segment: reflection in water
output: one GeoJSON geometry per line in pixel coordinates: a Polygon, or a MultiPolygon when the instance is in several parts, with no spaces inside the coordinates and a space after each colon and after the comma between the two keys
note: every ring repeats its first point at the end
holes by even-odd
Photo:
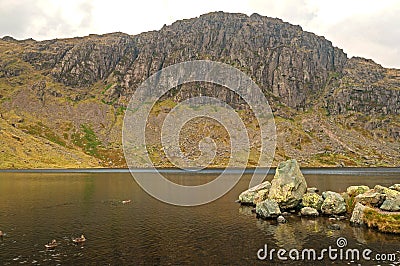
{"type": "MultiPolygon", "coordinates": [[[[31,264],[102,264],[159,265],[206,264],[243,265],[266,264],[257,260],[256,251],[265,244],[275,248],[291,248],[324,247],[334,244],[337,237],[342,236],[347,238],[351,247],[368,247],[376,251],[394,251],[398,249],[399,236],[381,234],[371,230],[350,227],[347,221],[337,221],[342,230],[328,230],[329,221],[325,218],[303,219],[294,214],[287,217],[288,224],[278,224],[274,221],[265,221],[256,218],[251,208],[234,203],[240,193],[248,187],[251,175],[245,175],[230,192],[216,201],[206,205],[194,207],[178,207],[162,203],[149,196],[136,184],[128,173],[0,173],[0,229],[6,234],[0,244],[0,263],[7,265],[24,263],[31,264]],[[83,233],[88,239],[83,246],[73,244],[71,239],[83,233]],[[59,244],[54,251],[47,251],[43,245],[55,238],[59,244]],[[124,199],[132,199],[131,204],[121,204],[124,199]]],[[[306,176],[309,186],[316,186],[322,191],[328,189],[339,191],[344,190],[348,185],[361,183],[362,177],[326,176],[306,176]]],[[[174,182],[195,185],[215,178],[215,174],[184,175],[169,174],[168,178],[174,182]]],[[[398,178],[398,174],[390,176],[368,176],[362,180],[371,186],[378,182],[385,185],[391,184],[398,178]]],[[[266,178],[271,180],[272,176],[266,178]]]]}
{"type": "Polygon", "coordinates": [[[255,208],[251,206],[248,206],[240,205],[238,209],[239,210],[239,214],[250,216],[254,216],[254,213],[251,211],[255,208]]]}
{"type": "Polygon", "coordinates": [[[93,178],[94,177],[87,177],[85,178],[84,195],[83,200],[86,202],[90,201],[93,197],[93,195],[95,191],[95,184],[93,178]]]}

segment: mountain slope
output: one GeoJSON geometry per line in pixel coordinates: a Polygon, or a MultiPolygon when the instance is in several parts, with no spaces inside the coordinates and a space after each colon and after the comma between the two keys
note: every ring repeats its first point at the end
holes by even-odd
{"type": "MultiPolygon", "coordinates": [[[[0,112],[2,116],[2,131],[9,133],[15,129],[33,137],[50,142],[58,148],[80,156],[84,153],[89,157],[80,164],[116,167],[125,166],[121,146],[121,130],[124,111],[136,87],[148,77],[164,67],[181,62],[199,59],[214,60],[234,66],[249,75],[260,87],[268,99],[276,119],[278,140],[275,162],[290,157],[299,159],[303,166],[370,165],[396,166],[400,160],[400,70],[386,69],[370,60],[359,58],[348,59],[345,53],[323,37],[317,36],[289,23],[255,14],[250,16],[217,12],[203,15],[198,18],[178,21],[157,31],[148,32],[133,36],[121,33],[115,33],[68,39],[60,39],[38,42],[31,40],[17,41],[8,36],[0,40],[0,112]]],[[[237,109],[243,109],[243,100],[227,89],[209,84],[189,84],[169,92],[156,107],[154,118],[149,119],[149,129],[160,133],[160,125],[169,110],[179,102],[193,96],[208,95],[223,100],[237,109]]],[[[220,152],[212,165],[224,166],[228,156],[224,130],[208,121],[195,121],[192,127],[185,128],[183,140],[195,139],[199,136],[211,136],[202,126],[212,127],[217,138],[220,152]]],[[[150,133],[148,148],[157,166],[171,166],[160,148],[160,135],[150,133]]],[[[27,155],[27,167],[42,167],[47,164],[40,154],[27,155]]],[[[2,168],[12,167],[11,162],[18,161],[19,155],[9,151],[0,164],[2,168]]],[[[183,149],[189,154],[196,154],[198,146],[189,141],[182,141],[183,149]]],[[[248,127],[255,126],[252,114],[244,109],[241,114],[248,127]]],[[[16,145],[12,138],[3,138],[4,147],[12,147],[16,145]]],[[[48,163],[49,167],[71,167],[61,159],[59,163],[48,163]]],[[[255,150],[248,165],[255,165],[257,154],[255,150]]],[[[257,134],[253,133],[253,148],[257,150],[257,134]]]]}

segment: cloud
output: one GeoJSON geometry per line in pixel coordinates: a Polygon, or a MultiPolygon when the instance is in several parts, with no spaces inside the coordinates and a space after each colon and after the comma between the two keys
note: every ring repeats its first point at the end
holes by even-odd
{"type": "Polygon", "coordinates": [[[400,21],[398,18],[398,14],[400,14],[400,6],[394,6],[393,8],[370,15],[360,15],[348,18],[332,26],[327,29],[327,37],[331,39],[335,44],[341,47],[352,56],[360,56],[370,58],[387,67],[400,67],[400,50],[399,46],[400,42],[400,21]]]}
{"type": "Polygon", "coordinates": [[[31,0],[16,1],[10,0],[2,0],[0,7],[0,35],[9,35],[21,39],[32,37],[39,40],[60,37],[71,37],[89,32],[92,28],[93,19],[91,15],[92,7],[91,1],[80,0],[58,1],[49,1],[41,0],[37,1],[31,0]]]}
{"type": "Polygon", "coordinates": [[[276,17],[297,25],[303,25],[314,19],[317,15],[318,10],[316,6],[312,5],[309,0],[284,0],[276,1],[254,0],[249,0],[249,6],[251,10],[256,10],[252,12],[258,12],[259,14],[271,17],[276,17]]]}
{"type": "MultiPolygon", "coordinates": [[[[31,6],[25,4],[21,2],[13,1],[2,1],[0,5],[0,31],[1,35],[9,35],[17,37],[24,37],[27,28],[30,23],[40,12],[35,8],[31,6]]],[[[31,0],[27,2],[32,2],[31,0]]]]}

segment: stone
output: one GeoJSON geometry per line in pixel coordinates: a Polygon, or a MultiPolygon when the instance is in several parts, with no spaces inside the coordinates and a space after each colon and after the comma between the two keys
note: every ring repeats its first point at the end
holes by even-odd
{"type": "Polygon", "coordinates": [[[393,199],[399,196],[400,196],[400,192],[396,190],[391,189],[380,185],[376,185],[373,190],[379,193],[383,194],[387,197],[385,198],[391,198],[393,199]]]}
{"type": "Polygon", "coordinates": [[[302,205],[305,207],[311,207],[319,211],[320,211],[324,200],[321,196],[315,193],[307,193],[303,195],[302,200],[302,205]]]}
{"type": "Polygon", "coordinates": [[[361,203],[361,204],[370,206],[374,207],[378,207],[382,204],[386,197],[384,194],[376,192],[375,191],[374,189],[371,189],[366,192],[355,197],[355,203],[361,203]]]}
{"type": "Polygon", "coordinates": [[[360,203],[356,203],[356,204],[352,213],[352,215],[350,221],[351,224],[360,225],[364,225],[364,211],[366,207],[360,203]]]}
{"type": "Polygon", "coordinates": [[[349,186],[346,190],[347,194],[351,197],[354,197],[360,194],[362,194],[369,190],[370,189],[369,187],[364,185],[359,185],[361,186],[349,186]]]}
{"type": "Polygon", "coordinates": [[[318,188],[314,187],[310,187],[312,188],[307,188],[307,191],[305,192],[310,193],[315,193],[319,192],[318,188]]]}
{"type": "Polygon", "coordinates": [[[327,191],[323,193],[323,195],[324,201],[321,207],[321,211],[322,213],[327,215],[336,214],[340,214],[346,212],[346,205],[344,200],[342,196],[338,193],[330,191],[327,191]]]}
{"type": "Polygon", "coordinates": [[[255,206],[258,203],[263,201],[267,199],[268,198],[269,190],[270,189],[262,189],[258,191],[254,198],[253,203],[255,206]]]}
{"type": "Polygon", "coordinates": [[[269,195],[268,198],[275,200],[279,205],[283,209],[290,209],[294,208],[298,205],[301,200],[307,189],[307,184],[305,179],[301,172],[298,164],[296,160],[290,160],[280,163],[276,170],[276,173],[271,183],[271,187],[269,191],[269,195]]]}
{"type": "Polygon", "coordinates": [[[257,216],[258,216],[265,219],[272,218],[274,218],[280,215],[281,213],[278,203],[275,200],[269,199],[266,200],[261,202],[256,205],[256,212],[257,216]]]}
{"type": "Polygon", "coordinates": [[[400,211],[400,196],[399,196],[395,198],[387,198],[380,207],[381,210],[395,212],[400,211]]]}
{"type": "Polygon", "coordinates": [[[395,184],[391,186],[390,185],[389,189],[395,190],[400,192],[400,184],[395,184]]]}
{"type": "Polygon", "coordinates": [[[341,229],[339,225],[337,224],[330,224],[329,226],[328,224],[328,229],[335,230],[340,230],[341,229]]]}
{"type": "Polygon", "coordinates": [[[239,200],[241,204],[250,205],[254,205],[254,201],[257,194],[260,190],[269,190],[270,186],[271,188],[271,183],[268,181],[266,181],[258,185],[248,189],[240,194],[239,196],[239,200]]]}
{"type": "Polygon", "coordinates": [[[284,218],[285,217],[281,215],[277,217],[277,222],[280,223],[285,223],[288,221],[284,218]]]}
{"type": "Polygon", "coordinates": [[[313,216],[315,217],[319,215],[319,211],[318,213],[317,209],[310,207],[303,207],[301,210],[301,215],[304,216],[313,216]]]}

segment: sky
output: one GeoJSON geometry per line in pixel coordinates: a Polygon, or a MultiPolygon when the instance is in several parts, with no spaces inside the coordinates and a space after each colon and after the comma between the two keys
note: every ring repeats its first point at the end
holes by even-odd
{"type": "Polygon", "coordinates": [[[205,0],[199,1],[177,0],[115,0],[109,1],[91,0],[0,0],[0,38],[7,35],[19,39],[31,38],[38,40],[82,36],[90,34],[101,34],[119,31],[131,34],[137,34],[145,31],[158,30],[165,24],[169,25],[177,20],[196,17],[202,14],[215,11],[242,13],[249,15],[256,13],[265,16],[281,18],[285,21],[296,25],[300,25],[303,29],[325,37],[338,47],[343,49],[349,56],[359,56],[372,59],[376,62],[386,67],[400,68],[400,4],[399,0],[273,0],[205,0]]]}

